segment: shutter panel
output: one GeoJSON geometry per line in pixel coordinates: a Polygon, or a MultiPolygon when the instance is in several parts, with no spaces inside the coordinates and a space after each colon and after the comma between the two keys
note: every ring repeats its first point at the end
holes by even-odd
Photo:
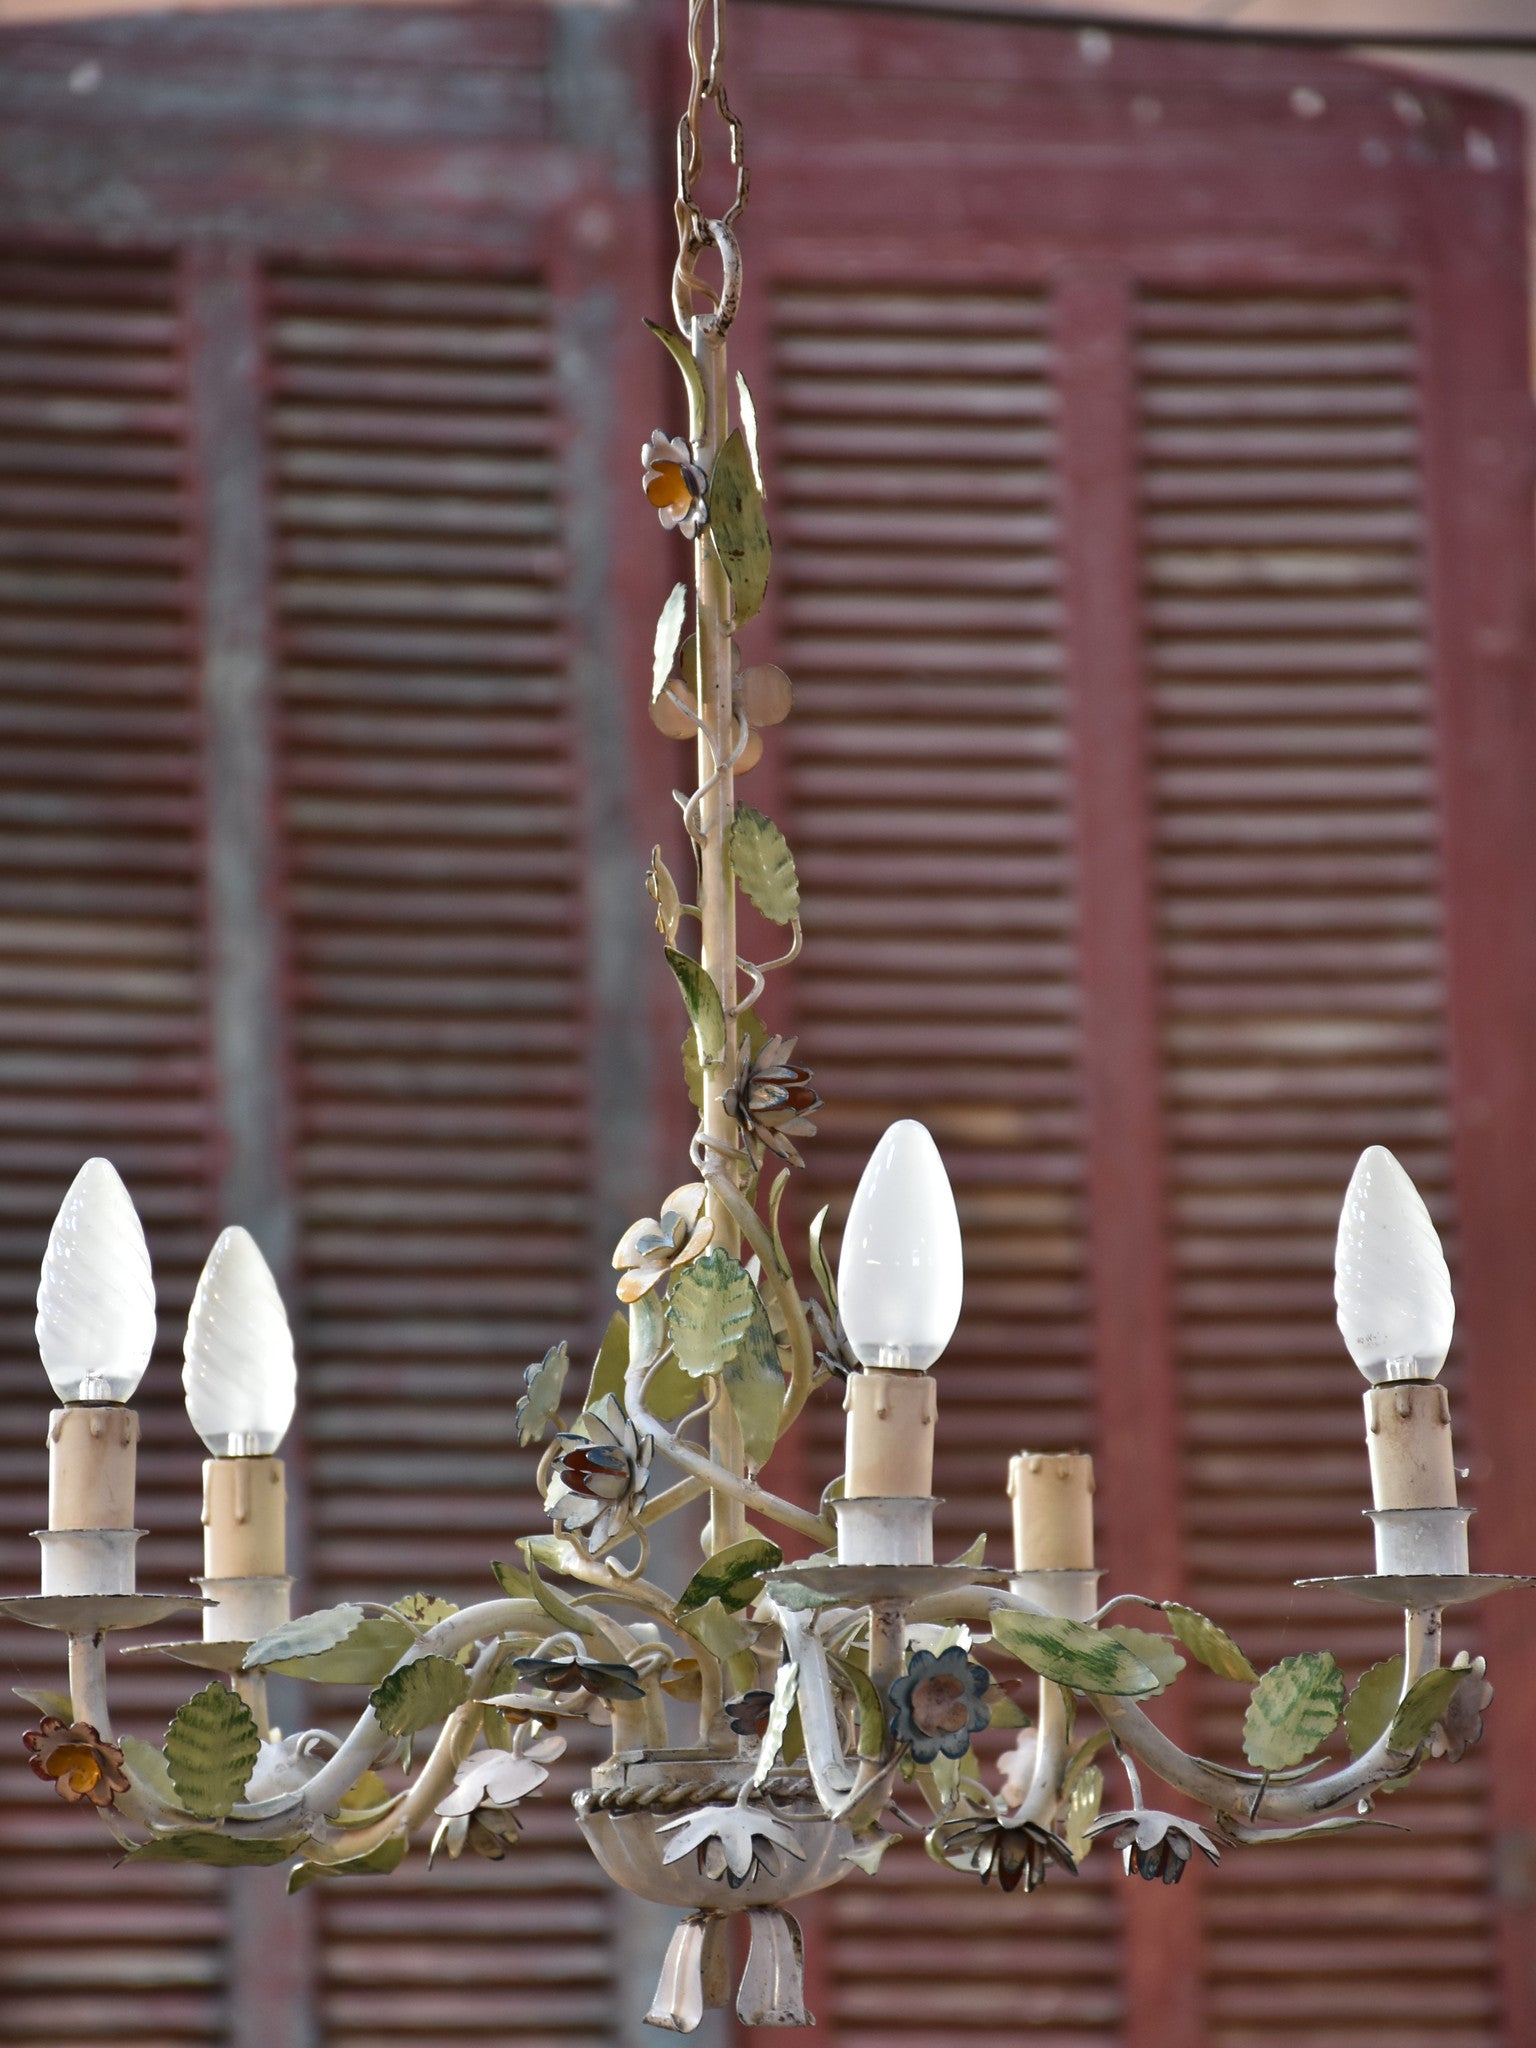
{"type": "MultiPolygon", "coordinates": [[[[1363,1145],[1380,1141],[1399,1153],[1448,1235],[1452,1219],[1434,739],[1425,622],[1416,339],[1412,305],[1399,291],[1261,292],[1146,290],[1138,322],[1148,669],[1153,727],[1159,934],[1191,1598],[1229,1624],[1257,1660],[1327,1643],[1356,1672],[1402,1648],[1396,1616],[1290,1588],[1290,1578],[1369,1568],[1359,1382],[1332,1322],[1331,1262],[1340,1193],[1363,1145]]],[[[1211,2042],[1244,2048],[1268,2027],[1328,2048],[1371,2042],[1487,2048],[1499,2038],[1492,1930],[1484,1897],[1485,1779],[1477,1756],[1381,1803],[1382,1816],[1415,1828],[1415,1843],[1369,1834],[1276,1858],[1235,1856],[1203,1894],[1208,1914],[1211,2042]]],[[[1231,1741],[1231,1689],[1210,1687],[1199,1739],[1206,1754],[1231,1741]]],[[[1473,1450],[1464,1401],[1456,1402],[1457,1452],[1473,1450]]],[[[1477,1635],[1454,1616],[1453,1644],[1477,1635]]]]}
{"type": "MultiPolygon", "coordinates": [[[[513,1423],[522,1365],[584,1324],[589,1258],[582,1203],[588,1168],[576,735],[566,665],[550,295],[535,276],[282,264],[270,276],[271,419],[297,1099],[303,1363],[312,1501],[311,1576],[314,1599],[392,1598],[417,1587],[464,1602],[495,1596],[487,1561],[545,1521],[513,1423]]],[[[606,1885],[572,1824],[566,1798],[579,1773],[571,1759],[525,1813],[525,1840],[496,1866],[476,1859],[382,1883],[320,1887],[324,2025],[328,2044],[600,2041],[610,1999],[606,1885]]]]}
{"type": "MultiPolygon", "coordinates": [[[[175,267],[162,257],[10,249],[0,255],[0,1041],[3,1370],[4,1577],[7,1589],[37,1590],[38,1550],[24,1533],[47,1523],[45,1425],[53,1401],[32,1333],[38,1269],[55,1209],[83,1159],[104,1152],[120,1167],[146,1227],[155,1273],[162,1336],[140,1392],[139,1584],[174,1590],[200,1569],[198,1447],[181,1408],[179,1337],[210,1227],[212,1102],[202,980],[200,765],[194,684],[195,626],[181,321],[175,267]]],[[[187,1868],[119,1869],[95,1818],[70,1812],[21,1762],[20,1732],[39,1716],[7,1690],[0,1702],[0,1903],[7,1935],[0,1957],[0,2030],[13,2048],[214,2041],[222,2035],[218,1974],[224,1921],[219,1874],[187,1868]]],[[[176,1666],[125,1663],[115,1697],[125,1730],[155,1740],[186,1691],[176,1666]]],[[[2,1644],[10,1684],[63,1689],[63,1638],[7,1625],[2,1644]]]]}
{"type": "MultiPolygon", "coordinates": [[[[962,1329],[938,1369],[937,1556],[953,1556],[990,1527],[990,1563],[1007,1563],[1006,1459],[1013,1450],[1080,1448],[1091,1441],[1068,769],[1061,667],[1049,302],[1038,289],[921,289],[905,271],[899,283],[840,289],[780,282],[773,297],[774,517],[780,552],[778,627],[798,698],[784,744],[810,942],[795,985],[795,1023],[825,1099],[801,1208],[832,1202],[831,1244],[868,1153],[889,1121],[910,1114],[928,1123],[945,1154],[965,1230],[967,1277],[962,1329]]],[[[997,2048],[1025,2025],[1042,2045],[1118,2038],[1109,1858],[1021,1903],[939,1873],[912,1843],[886,1856],[877,1886],[851,1878],[819,1908],[828,1991],[817,2017],[848,2048],[937,2038],[997,2048]],[[966,1940],[964,1990],[952,1978],[955,1940],[966,1940]]],[[[830,1391],[810,1409],[818,1484],[841,1470],[843,1415],[830,1391]]]]}

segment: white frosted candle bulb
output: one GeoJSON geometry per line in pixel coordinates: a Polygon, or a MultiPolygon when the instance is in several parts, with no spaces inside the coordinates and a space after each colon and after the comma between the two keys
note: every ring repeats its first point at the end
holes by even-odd
{"type": "Polygon", "coordinates": [[[244,1228],[231,1227],[218,1237],[200,1276],[189,1315],[184,1346],[183,1381],[189,1420],[214,1457],[267,1456],[277,1451],[294,1413],[296,1385],[294,1350],[286,1313],[273,1276],[253,1238],[244,1228]]]}
{"type": "Polygon", "coordinates": [[[1454,1324],[1454,1304],[1448,1270],[1437,1232],[1414,1183],[1388,1149],[1374,1145],[1362,1153],[1351,1178],[1341,1213],[1336,1247],[1335,1288],[1338,1324],[1350,1353],[1368,1381],[1431,1380],[1439,1373],[1448,1351],[1454,1324]]]}
{"type": "Polygon", "coordinates": [[[42,1265],[35,1328],[40,1354],[55,1393],[62,1402],[127,1402],[136,1390],[149,1359],[156,1333],[155,1297],[150,1257],[139,1218],[121,1178],[108,1160],[92,1157],[78,1171],[55,1218],[42,1265]]]}
{"type": "Polygon", "coordinates": [[[887,1129],[865,1168],[854,1197],[843,1236],[838,1273],[839,1307],[849,1342],[862,1365],[922,1371],[943,1353],[958,1322],[963,1293],[963,1255],[958,1217],[944,1163],[929,1131],[915,1120],[901,1120],[887,1129]]]}

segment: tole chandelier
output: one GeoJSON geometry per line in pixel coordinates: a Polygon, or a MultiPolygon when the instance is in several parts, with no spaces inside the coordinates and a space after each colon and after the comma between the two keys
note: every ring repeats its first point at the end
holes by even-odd
{"type": "Polygon", "coordinates": [[[722,83],[720,1],[690,0],[690,98],[678,132],[676,332],[655,328],[680,372],[687,432],[654,432],[643,453],[645,497],[692,546],[692,586],[675,586],[655,631],[651,717],[697,755],[696,787],[679,797],[693,864],[681,889],[657,851],[646,879],[662,944],[690,1020],[684,1066],[699,1114],[689,1178],[625,1233],[613,1255],[619,1307],[578,1401],[564,1343],[528,1369],[516,1417],[553,1525],[492,1565],[498,1596],[462,1610],[424,1594],[290,1617],[279,1446],[294,1407],[294,1354],[281,1299],[254,1242],[238,1227],[218,1238],[196,1290],[184,1343],[188,1416],[205,1443],[203,1600],[135,1590],[133,1396],[156,1332],[149,1252],[127,1191],[104,1159],[84,1164],[53,1225],[38,1295],[38,1344],[60,1406],[49,1420],[50,1495],[40,1594],[0,1601],[0,1611],[68,1637],[69,1695],[29,1694],[44,1718],[25,1739],[33,1769],[68,1801],[92,1804],[129,1859],[293,1866],[290,1884],[393,1870],[422,1832],[437,1856],[505,1855],[574,1718],[607,1726],[613,1750],[575,1799],[576,1824],[615,1883],[681,1913],[647,2020],[686,2033],[733,1996],[729,1919],[745,1914],[750,1935],[735,2007],[746,2025],[806,2025],[795,1899],[839,1882],[875,1878],[885,1849],[910,1827],[958,1880],[1024,1891],[1067,1881],[1101,1839],[1141,1878],[1176,1884],[1191,1857],[1370,1824],[1376,1796],[1476,1740],[1490,1695],[1481,1658],[1442,1663],[1442,1610],[1530,1580],[1471,1574],[1441,1369],[1454,1321],[1446,1263],[1424,1203],[1389,1152],[1366,1151],[1343,1198],[1336,1276],[1339,1329],[1364,1377],[1376,1570],[1326,1583],[1405,1613],[1404,1651],[1347,1683],[1329,1651],[1291,1655],[1260,1675],[1221,1626],[1186,1607],[1129,1591],[1100,1600],[1087,1456],[1021,1452],[1010,1461],[1013,1569],[933,1559],[934,1366],[961,1314],[963,1248],[944,1164],[922,1125],[899,1121],[881,1139],[853,1198],[835,1274],[812,1224],[806,1300],[780,1231],[781,1199],[821,1103],[793,1041],[775,1034],[768,982],[801,948],[799,887],[790,848],[770,818],[736,800],[734,782],[790,707],[789,678],[738,650],[763,602],[771,556],[751,394],[725,361],[743,278],[735,226],[748,197],[742,134],[722,83]],[[112,1731],[107,1641],[201,1607],[202,1637],[153,1647],[210,1675],[154,1746],[112,1731]],[[1244,1769],[1184,1754],[1148,1710],[1192,1659],[1240,1689],[1244,1769]],[[775,1449],[818,1387],[834,1381],[847,1409],[846,1471],[814,1508],[783,1498],[764,1482],[775,1449]],[[371,1687],[368,1705],[347,1733],[273,1728],[265,1687],[272,1674],[371,1687]],[[707,1511],[702,1567],[674,1593],[647,1575],[653,1530],[696,1504],[707,1511]],[[700,206],[705,118],[727,137],[735,194],[718,220],[700,206]],[[787,938],[779,959],[755,965],[737,951],[737,890],[787,938]],[[1017,1731],[995,1789],[980,1776],[971,1742],[987,1726],[1017,1731]],[[1141,1772],[1160,1778],[1189,1812],[1148,1806],[1141,1772]],[[1032,1720],[1015,1701],[1022,1666],[1039,1682],[1032,1720]],[[788,1564],[770,1532],[788,1530],[813,1554],[788,1564]],[[1342,1721],[1351,1760],[1319,1756],[1342,1721]]]}

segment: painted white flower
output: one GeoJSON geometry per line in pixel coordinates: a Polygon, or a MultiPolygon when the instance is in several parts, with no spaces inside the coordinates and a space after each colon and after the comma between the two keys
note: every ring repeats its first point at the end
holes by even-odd
{"type": "Polygon", "coordinates": [[[579,1536],[593,1556],[621,1535],[645,1495],[654,1448],[651,1438],[639,1436],[614,1395],[607,1395],[582,1415],[575,1430],[560,1434],[555,1441],[563,1448],[552,1466],[545,1506],[555,1527],[568,1535],[579,1536]]]}
{"type": "Polygon", "coordinates": [[[784,1867],[781,1852],[799,1861],[805,1858],[793,1828],[766,1811],[751,1807],[746,1801],[753,1788],[748,1782],[734,1804],[710,1806],[663,1824],[657,1834],[676,1833],[677,1839],[669,1845],[661,1861],[669,1865],[695,1852],[701,1874],[716,1882],[723,1877],[732,1889],[738,1889],[760,1872],[777,1879],[784,1867]]]}

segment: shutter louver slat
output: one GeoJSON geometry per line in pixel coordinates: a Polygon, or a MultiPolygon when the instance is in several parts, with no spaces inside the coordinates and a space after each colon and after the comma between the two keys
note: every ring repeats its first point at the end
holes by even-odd
{"type": "MultiPolygon", "coordinates": [[[[779,289],[773,310],[780,638],[797,693],[787,768],[809,943],[796,975],[794,1024],[827,1103],[807,1159],[804,1214],[830,1199],[832,1245],[867,1154],[889,1121],[910,1114],[928,1123],[945,1155],[965,1229],[966,1301],[958,1336],[938,1369],[938,1556],[954,1556],[984,1528],[992,1532],[990,1563],[1008,1561],[1006,1459],[1015,1448],[1082,1448],[1092,1432],[1086,1319],[1068,764],[1061,694],[1049,348],[1044,297],[1034,292],[779,289]]],[[[1023,2028],[1044,2048],[1119,2038],[1111,1859],[1102,1855],[1024,1903],[930,1869],[911,1845],[886,1857],[877,1887],[853,1877],[821,1905],[830,1993],[820,2017],[845,2048],[937,2039],[1000,2048],[1023,2028]],[[964,1929],[966,1982],[955,1987],[946,1957],[964,1929]]],[[[818,1482],[841,1469],[842,1415],[834,1392],[814,1401],[809,1425],[818,1482]]]]}
{"type": "MultiPolygon", "coordinates": [[[[211,1231],[213,1089],[203,1013],[201,871],[192,524],[185,479],[187,430],[176,269],[165,259],[82,253],[0,261],[0,682],[6,744],[0,756],[0,1085],[7,1107],[0,1153],[0,1316],[5,1359],[0,1431],[6,1589],[36,1590],[37,1548],[21,1533],[46,1523],[45,1422],[52,1400],[31,1333],[39,1264],[54,1212],[80,1163],[98,1151],[119,1166],[143,1218],[154,1265],[162,1337],[134,1404],[143,1418],[138,1470],[139,1584],[175,1590],[200,1569],[198,1446],[181,1408],[179,1333],[211,1231]]],[[[160,2048],[222,2039],[223,1883],[214,1871],[120,1868],[93,1815],[69,1812],[22,1764],[19,1734],[39,1717],[8,1685],[63,1689],[61,1637],[6,1626],[0,1740],[7,1763],[0,1792],[0,1905],[7,1933],[0,1959],[0,2027],[10,2048],[93,2048],[134,2040],[160,2048]]],[[[185,1693],[179,1666],[128,1660],[115,1668],[113,1696],[121,1730],[156,1741],[185,1693]]]]}
{"type": "MultiPolygon", "coordinates": [[[[1192,1601],[1228,1624],[1258,1662],[1327,1643],[1350,1675],[1401,1648],[1394,1618],[1290,1588],[1291,1578],[1367,1568],[1370,1545],[1359,1383],[1333,1324],[1332,1253],[1339,1203],[1358,1150],[1375,1141],[1397,1150],[1446,1230],[1451,1208],[1434,749],[1424,618],[1412,309],[1400,295],[1146,292],[1139,307],[1145,597],[1152,710],[1164,1054],[1175,1229],[1174,1266],[1185,1429],[1186,1545],[1192,1601]]],[[[1304,2038],[1311,2048],[1365,2048],[1389,2029],[1395,2048],[1490,2048],[1499,2038],[1480,1763],[1474,1758],[1377,1807],[1416,1834],[1228,1856],[1218,1884],[1206,1884],[1211,2048],[1258,2048],[1304,2038]]],[[[1231,1688],[1204,1687],[1201,1742],[1220,1755],[1236,1722],[1231,1688]]]]}
{"type": "MultiPolygon", "coordinates": [[[[549,297],[531,280],[287,266],[269,278],[285,795],[294,963],[305,1388],[308,1407],[314,1598],[394,1598],[416,1586],[463,1602],[493,1595],[487,1560],[545,1521],[512,1420],[523,1365],[585,1321],[588,1258],[580,847],[574,745],[563,653],[549,297]]],[[[579,1770],[570,1758],[524,1811],[524,1840],[494,1867],[474,1858],[369,1883],[321,1887],[323,2025],[328,2048],[437,2048],[465,2041],[598,2044],[611,2011],[610,1904],[565,1803],[579,1770]]]]}

